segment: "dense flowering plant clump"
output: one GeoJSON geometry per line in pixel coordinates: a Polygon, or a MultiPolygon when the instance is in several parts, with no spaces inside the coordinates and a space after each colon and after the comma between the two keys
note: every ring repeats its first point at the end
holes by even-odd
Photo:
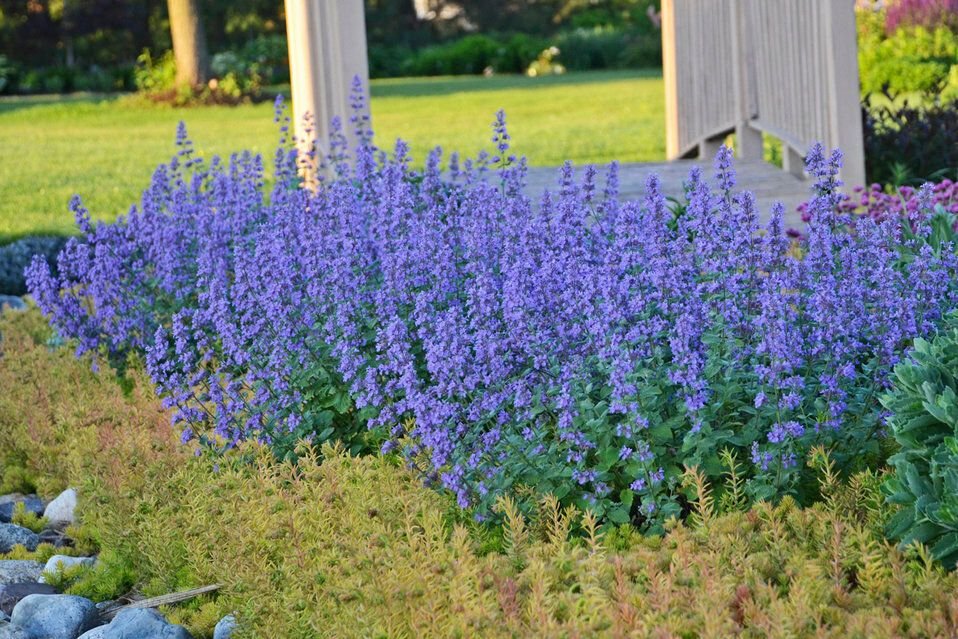
{"type": "MultiPolygon", "coordinates": [[[[858,216],[868,216],[879,222],[889,218],[905,218],[912,221],[911,229],[918,221],[939,215],[941,222],[949,219],[958,220],[958,182],[948,179],[933,183],[926,183],[919,188],[904,185],[890,193],[877,183],[866,186],[855,186],[851,194],[841,194],[837,211],[854,219],[858,216]]],[[[798,206],[803,222],[807,223],[812,219],[811,202],[806,202],[798,206]]]]}
{"type": "Polygon", "coordinates": [[[78,203],[75,207],[84,238],[73,240],[60,256],[58,277],[38,260],[29,271],[30,290],[61,333],[78,339],[79,349],[121,357],[130,351],[145,353],[150,373],[190,436],[230,443],[249,437],[269,442],[285,455],[298,438],[339,439],[356,450],[399,448],[429,482],[444,487],[483,518],[501,493],[550,492],[614,522],[631,521],[654,527],[683,508],[678,479],[684,467],[695,465],[716,481],[730,471],[746,478],[750,497],[813,496],[815,484],[803,462],[811,446],[829,446],[837,463],[849,469],[877,460],[883,424],[878,396],[911,338],[929,333],[958,297],[955,253],[924,242],[932,210],[919,207],[910,217],[853,217],[842,210],[836,177],[841,157],[813,147],[806,168],[817,179],[807,236],[793,244],[783,232],[781,205],[762,229],[752,194],[737,191],[730,150],[717,154],[714,186],[696,169],[686,184],[687,206],[670,210],[657,177],[649,178],[644,201],[619,202],[616,164],[609,166],[602,184],[591,166],[577,176],[570,164],[560,170],[557,188],[534,200],[524,194],[525,161],[512,156],[502,113],[494,124],[495,153],[464,162],[452,156],[447,174],[440,171],[441,151],[432,152],[421,171],[412,169],[405,144],[398,142],[391,158],[373,146],[367,120],[354,116],[358,143],[348,159],[344,135],[335,133],[326,159],[327,177],[314,192],[296,185],[295,154],[283,144],[276,156],[276,185],[265,198],[261,160],[248,154],[206,166],[194,158],[182,131],[178,158],[158,170],[139,207],[115,224],[93,224],[78,203]]]}

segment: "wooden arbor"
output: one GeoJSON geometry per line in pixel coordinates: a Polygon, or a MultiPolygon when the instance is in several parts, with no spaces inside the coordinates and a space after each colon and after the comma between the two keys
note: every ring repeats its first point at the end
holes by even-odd
{"type": "Polygon", "coordinates": [[[668,158],[673,159],[696,154],[711,156],[728,133],[735,132],[737,153],[745,159],[762,159],[762,132],[782,139],[784,169],[799,176],[803,175],[803,155],[814,142],[844,151],[843,179],[849,187],[865,183],[854,0],[663,0],[663,55],[666,98],[668,158]]]}
{"type": "MultiPolygon", "coordinates": [[[[663,0],[663,49],[667,122],[667,151],[669,159],[712,153],[728,133],[735,132],[738,155],[750,160],[762,158],[762,132],[782,139],[785,169],[801,176],[804,152],[817,140],[846,153],[842,178],[851,186],[865,183],[853,0],[663,0]]],[[[363,0],[285,0],[292,90],[294,123],[299,126],[307,114],[314,120],[314,135],[320,141],[328,139],[328,126],[332,116],[348,117],[350,82],[355,75],[368,82],[363,0]]]]}

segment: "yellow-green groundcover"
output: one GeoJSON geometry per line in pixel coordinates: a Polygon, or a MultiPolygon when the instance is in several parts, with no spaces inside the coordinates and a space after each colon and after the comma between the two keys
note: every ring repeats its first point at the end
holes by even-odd
{"type": "Polygon", "coordinates": [[[843,480],[830,476],[822,459],[823,503],[804,511],[789,501],[736,511],[732,477],[724,500],[711,500],[709,488],[688,477],[697,497],[695,515],[662,538],[643,537],[626,528],[599,532],[588,515],[562,510],[546,499],[532,520],[518,515],[507,501],[500,504],[505,525],[483,528],[458,514],[447,498],[424,487],[391,457],[353,458],[332,449],[305,452],[297,465],[277,462],[253,445],[214,459],[181,446],[147,379],[135,368],[121,381],[111,371],[91,372],[89,360],[74,360],[71,347],[48,347],[49,332],[36,310],[0,316],[0,492],[35,489],[48,496],[71,484],[81,492],[80,524],[73,531],[80,552],[100,552],[100,567],[76,569],[59,580],[69,591],[103,600],[134,590],[149,596],[212,583],[224,584],[219,593],[163,611],[198,637],[208,636],[220,616],[235,611],[243,637],[833,637],[958,637],[958,579],[935,566],[920,548],[899,551],[880,537],[888,512],[879,491],[880,477],[866,474],[843,480]]]}

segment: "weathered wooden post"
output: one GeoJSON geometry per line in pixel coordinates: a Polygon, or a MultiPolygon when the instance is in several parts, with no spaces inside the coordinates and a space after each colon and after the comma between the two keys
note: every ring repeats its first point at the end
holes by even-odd
{"type": "Polygon", "coordinates": [[[844,166],[840,174],[848,187],[866,184],[859,68],[858,63],[857,30],[854,0],[831,1],[829,5],[830,12],[827,23],[828,39],[832,45],[828,58],[830,99],[832,103],[830,127],[833,133],[832,144],[844,152],[844,166]]]}
{"type": "Polygon", "coordinates": [[[305,162],[307,154],[313,147],[321,155],[325,153],[331,119],[340,116],[345,128],[349,131],[350,91],[353,78],[358,76],[368,90],[368,67],[363,0],[285,0],[294,127],[297,137],[305,186],[315,186],[317,161],[305,162]],[[303,122],[310,122],[311,131],[303,122]]]}

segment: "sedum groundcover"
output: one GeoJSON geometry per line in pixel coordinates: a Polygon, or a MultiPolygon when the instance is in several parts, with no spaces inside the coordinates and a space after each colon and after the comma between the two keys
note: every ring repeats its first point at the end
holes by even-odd
{"type": "Polygon", "coordinates": [[[427,483],[449,490],[480,519],[491,516],[496,497],[508,493],[529,504],[542,492],[593,511],[601,520],[658,530],[688,504],[679,484],[684,467],[696,466],[713,484],[734,473],[752,500],[794,495],[802,504],[818,498],[818,485],[805,462],[811,448],[823,445],[842,471],[876,467],[884,458],[885,416],[878,401],[901,354],[915,336],[927,335],[956,303],[958,264],[951,244],[932,238],[937,211],[926,196],[906,215],[853,216],[839,190],[840,153],[811,148],[806,169],[816,179],[806,235],[793,241],[782,227],[781,205],[763,228],[751,193],[737,190],[730,149],[719,151],[711,183],[698,169],[690,172],[683,204],[669,204],[653,176],[642,201],[619,201],[616,164],[605,170],[561,168],[555,189],[534,200],[524,192],[525,162],[512,154],[503,113],[494,121],[493,152],[466,161],[451,155],[443,172],[439,148],[416,171],[401,140],[390,155],[374,146],[368,120],[354,114],[355,148],[337,126],[324,161],[326,177],[314,192],[299,186],[288,120],[278,105],[281,139],[275,158],[275,186],[266,190],[262,158],[248,153],[206,163],[194,156],[184,129],[177,131],[178,156],[158,168],[139,205],[115,223],[93,223],[77,198],[72,205],[82,232],[59,255],[57,276],[38,260],[27,270],[31,293],[60,333],[121,368],[132,353],[145,358],[149,374],[183,426],[183,436],[215,449],[256,438],[288,458],[299,440],[340,441],[354,454],[399,449],[427,483]]]}

